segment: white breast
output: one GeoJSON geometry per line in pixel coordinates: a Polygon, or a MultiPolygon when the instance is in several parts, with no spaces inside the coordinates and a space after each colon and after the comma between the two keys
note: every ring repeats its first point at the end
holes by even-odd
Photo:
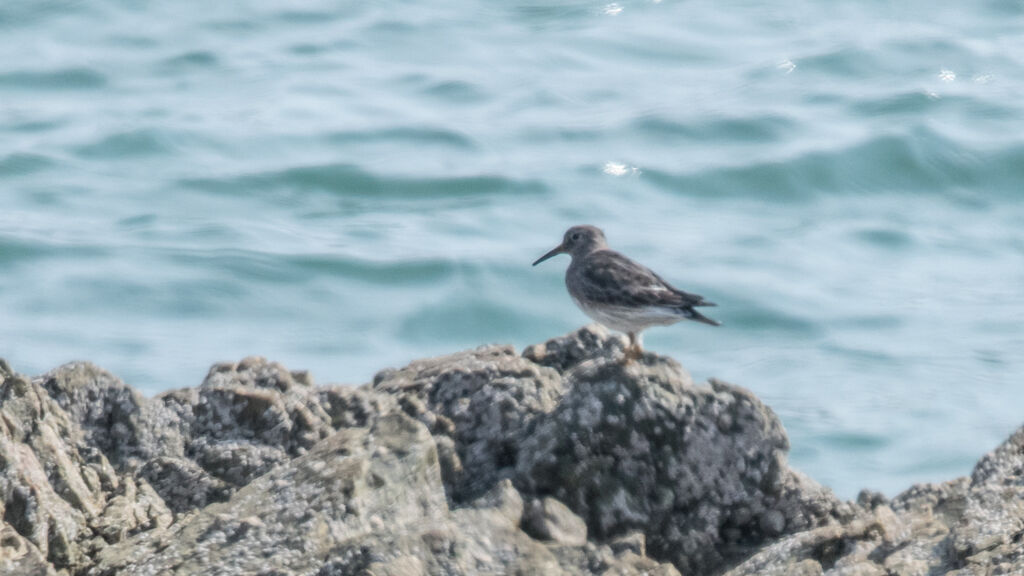
{"type": "Polygon", "coordinates": [[[587,306],[579,300],[572,298],[577,305],[587,316],[607,327],[622,332],[637,332],[649,327],[659,325],[670,325],[685,319],[682,315],[672,309],[661,307],[649,307],[637,308],[617,306],[607,306],[597,307],[587,306]]]}

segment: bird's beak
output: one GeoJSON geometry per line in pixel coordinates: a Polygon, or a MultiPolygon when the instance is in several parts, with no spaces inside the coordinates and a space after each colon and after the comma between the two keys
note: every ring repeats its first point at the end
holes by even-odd
{"type": "Polygon", "coordinates": [[[535,261],[532,265],[535,266],[540,263],[552,257],[566,252],[563,244],[560,244],[550,251],[535,261]]]}

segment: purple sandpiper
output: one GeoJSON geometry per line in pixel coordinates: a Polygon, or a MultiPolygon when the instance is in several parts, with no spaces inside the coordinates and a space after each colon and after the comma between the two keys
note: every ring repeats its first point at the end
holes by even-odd
{"type": "Polygon", "coordinates": [[[627,363],[642,356],[640,332],[651,326],[672,324],[687,319],[715,326],[721,323],[699,313],[694,307],[717,306],[698,295],[676,289],[652,271],[608,247],[604,234],[599,228],[587,225],[573,226],[565,232],[562,243],[535,261],[534,266],[558,254],[567,253],[572,259],[565,276],[567,289],[574,302],[586,315],[607,327],[627,334],[630,340],[623,359],[627,363]]]}

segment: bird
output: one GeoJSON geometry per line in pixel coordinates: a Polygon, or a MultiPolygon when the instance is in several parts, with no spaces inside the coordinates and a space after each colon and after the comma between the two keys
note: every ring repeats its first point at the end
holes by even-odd
{"type": "Polygon", "coordinates": [[[648,268],[609,248],[604,233],[600,228],[589,225],[579,225],[568,228],[560,244],[533,262],[535,266],[559,254],[568,254],[571,258],[565,277],[566,287],[573,301],[588,317],[609,328],[626,334],[630,340],[623,357],[625,365],[642,357],[641,331],[652,326],[670,325],[683,320],[690,320],[718,327],[721,323],[700,313],[695,308],[717,306],[700,295],[686,292],[674,287],[648,268]]]}

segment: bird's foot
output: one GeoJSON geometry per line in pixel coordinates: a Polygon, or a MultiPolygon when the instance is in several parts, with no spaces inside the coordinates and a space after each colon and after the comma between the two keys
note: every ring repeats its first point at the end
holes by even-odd
{"type": "Polygon", "coordinates": [[[622,364],[627,365],[631,364],[634,360],[638,360],[642,357],[643,353],[641,342],[641,335],[637,332],[627,332],[628,344],[625,346],[622,364]]]}
{"type": "Polygon", "coordinates": [[[629,346],[625,348],[622,360],[622,365],[629,365],[633,362],[641,359],[643,354],[642,349],[633,346],[629,346]]]}

